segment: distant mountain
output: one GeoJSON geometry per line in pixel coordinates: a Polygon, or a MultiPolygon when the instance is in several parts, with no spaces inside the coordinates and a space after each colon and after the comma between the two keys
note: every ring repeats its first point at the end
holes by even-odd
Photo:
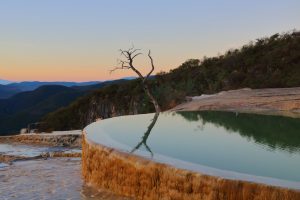
{"type": "Polygon", "coordinates": [[[20,92],[21,92],[23,91],[19,89],[19,88],[11,86],[4,85],[0,85],[0,99],[3,99],[8,98],[20,92]]]}
{"type": "Polygon", "coordinates": [[[59,85],[68,87],[77,86],[81,86],[92,85],[100,83],[99,81],[81,82],[48,82],[30,81],[27,81],[23,82],[13,83],[6,85],[10,87],[14,87],[18,88],[23,91],[31,91],[36,89],[39,87],[46,85],[59,85]]]}
{"type": "Polygon", "coordinates": [[[20,129],[27,126],[30,123],[37,122],[41,117],[50,112],[68,105],[76,99],[87,94],[91,91],[97,89],[116,83],[119,83],[127,80],[117,80],[113,81],[108,81],[92,85],[85,85],[84,83],[80,83],[84,86],[77,86],[78,82],[75,86],[70,87],[59,85],[48,85],[42,86],[32,91],[21,92],[9,98],[5,99],[0,99],[0,135],[13,134],[19,133],[20,129]]]}
{"type": "Polygon", "coordinates": [[[83,95],[86,91],[79,91],[75,89],[64,86],[43,86],[33,91],[23,92],[19,93],[12,97],[8,99],[0,99],[0,134],[11,132],[18,133],[21,127],[26,127],[28,123],[34,122],[39,119],[39,117],[46,113],[50,112],[60,107],[68,105],[69,102],[76,99],[78,97],[83,95]]]}
{"type": "Polygon", "coordinates": [[[101,83],[102,82],[97,81],[83,82],[43,82],[35,81],[31,82],[27,81],[26,82],[10,83],[6,85],[0,85],[0,99],[5,99],[11,97],[19,92],[32,91],[42,86],[49,85],[59,85],[68,87],[79,86],[86,86],[93,85],[101,83]]]}
{"type": "Polygon", "coordinates": [[[93,90],[101,88],[109,85],[114,84],[125,82],[128,80],[126,79],[125,79],[121,78],[123,79],[110,80],[98,83],[98,84],[89,85],[75,86],[70,87],[78,90],[93,90]]]}
{"type": "Polygon", "coordinates": [[[128,77],[124,77],[121,79],[127,80],[131,80],[139,78],[135,76],[129,76],[128,77]]]}
{"type": "Polygon", "coordinates": [[[0,79],[0,84],[2,85],[6,85],[12,83],[11,81],[5,80],[0,79]]]}
{"type": "Polygon", "coordinates": [[[0,116],[4,114],[4,115],[9,114],[13,114],[17,112],[31,107],[39,103],[44,100],[49,98],[59,93],[73,92],[77,92],[77,90],[68,87],[62,86],[54,86],[50,85],[52,86],[42,86],[35,90],[34,91],[24,92],[19,93],[8,99],[1,99],[0,102],[0,116]]]}

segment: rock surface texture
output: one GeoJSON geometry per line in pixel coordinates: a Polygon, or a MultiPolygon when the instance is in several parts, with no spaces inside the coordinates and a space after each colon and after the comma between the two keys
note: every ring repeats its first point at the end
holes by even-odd
{"type": "Polygon", "coordinates": [[[172,109],[172,111],[188,111],[211,110],[232,110],[244,112],[262,112],[266,113],[292,116],[299,117],[300,115],[300,86],[295,88],[254,89],[244,89],[221,92],[216,94],[210,95],[204,95],[196,97],[191,97],[188,102],[179,105],[172,109]]]}
{"type": "Polygon", "coordinates": [[[58,146],[77,147],[81,147],[82,140],[81,142],[82,136],[81,131],[64,131],[60,132],[47,133],[35,134],[23,134],[11,136],[1,136],[0,139],[0,143],[12,143],[31,144],[37,144],[41,145],[58,146]]]}

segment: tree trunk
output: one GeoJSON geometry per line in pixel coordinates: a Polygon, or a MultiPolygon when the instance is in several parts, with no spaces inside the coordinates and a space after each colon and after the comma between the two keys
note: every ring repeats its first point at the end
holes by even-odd
{"type": "Polygon", "coordinates": [[[150,100],[154,106],[156,111],[156,113],[162,112],[161,111],[160,107],[157,101],[153,96],[150,91],[147,83],[143,83],[143,86],[144,90],[149,98],[150,98],[150,100]]]}

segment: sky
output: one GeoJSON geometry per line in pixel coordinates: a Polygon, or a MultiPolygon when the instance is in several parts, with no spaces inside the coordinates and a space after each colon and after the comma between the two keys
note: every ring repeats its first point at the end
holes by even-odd
{"type": "Polygon", "coordinates": [[[216,56],[232,48],[238,48],[252,40],[259,38],[300,28],[300,0],[294,0],[202,0],[132,0],[128,1],[120,0],[6,0],[0,0],[0,78],[15,81],[35,80],[44,81],[83,81],[116,79],[122,77],[136,75],[128,70],[120,70],[110,74],[109,70],[118,65],[117,60],[120,56],[119,49],[126,49],[132,47],[141,48],[144,54],[137,59],[135,63],[143,73],[147,73],[150,67],[147,52],[150,48],[156,69],[155,72],[166,71],[177,67],[188,59],[216,56]]]}

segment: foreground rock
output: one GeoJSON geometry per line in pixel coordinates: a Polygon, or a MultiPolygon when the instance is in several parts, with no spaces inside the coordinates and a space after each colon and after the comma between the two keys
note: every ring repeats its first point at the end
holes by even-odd
{"type": "Polygon", "coordinates": [[[81,158],[81,153],[77,152],[46,152],[37,156],[29,157],[13,155],[10,155],[0,154],[0,162],[12,164],[12,162],[21,161],[26,161],[39,159],[43,159],[59,157],[62,158],[62,157],[69,158],[81,158]]]}
{"type": "Polygon", "coordinates": [[[0,200],[38,200],[42,199],[53,200],[64,200],[68,199],[77,200],[91,200],[95,199],[108,200],[130,200],[121,196],[117,196],[108,191],[102,190],[98,190],[85,184],[82,180],[80,175],[81,167],[81,159],[77,158],[52,158],[47,160],[39,159],[16,162],[12,165],[0,165],[0,200]]]}
{"type": "Polygon", "coordinates": [[[81,131],[77,130],[79,131],[65,131],[49,133],[33,134],[23,134],[11,136],[1,136],[0,139],[0,143],[11,143],[30,144],[34,144],[52,146],[56,146],[77,147],[81,147],[82,140],[81,142],[82,135],[81,131]]]}
{"type": "Polygon", "coordinates": [[[231,110],[243,112],[259,112],[282,115],[294,117],[300,117],[300,86],[295,88],[283,88],[261,89],[246,89],[234,90],[223,92],[218,93],[213,95],[205,95],[194,97],[189,98],[189,102],[184,103],[179,105],[172,109],[172,111],[188,111],[211,110],[231,110]]]}

